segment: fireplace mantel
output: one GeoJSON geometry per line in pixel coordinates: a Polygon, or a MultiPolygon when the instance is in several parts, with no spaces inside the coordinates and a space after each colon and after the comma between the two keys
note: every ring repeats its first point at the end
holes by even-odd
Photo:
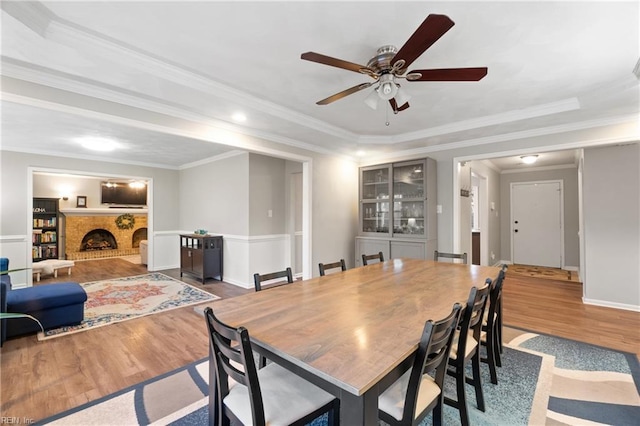
{"type": "Polygon", "coordinates": [[[148,208],[68,208],[66,209],[61,209],[60,212],[67,216],[92,216],[101,215],[110,216],[123,214],[127,213],[134,214],[148,214],[148,208]]]}

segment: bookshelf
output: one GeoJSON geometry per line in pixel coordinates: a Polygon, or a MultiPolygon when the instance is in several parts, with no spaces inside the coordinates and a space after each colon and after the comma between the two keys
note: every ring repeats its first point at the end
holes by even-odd
{"type": "Polygon", "coordinates": [[[56,198],[33,198],[33,216],[32,239],[32,261],[37,262],[48,259],[58,259],[59,218],[58,214],[59,210],[58,205],[59,200],[56,198]]]}

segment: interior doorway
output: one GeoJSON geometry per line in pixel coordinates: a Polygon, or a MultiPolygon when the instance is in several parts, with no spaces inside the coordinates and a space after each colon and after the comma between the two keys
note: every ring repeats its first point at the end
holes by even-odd
{"type": "Polygon", "coordinates": [[[471,209],[472,219],[471,234],[471,250],[470,263],[480,265],[489,265],[489,243],[488,245],[489,222],[488,179],[480,172],[472,168],[471,171],[471,209]]]}

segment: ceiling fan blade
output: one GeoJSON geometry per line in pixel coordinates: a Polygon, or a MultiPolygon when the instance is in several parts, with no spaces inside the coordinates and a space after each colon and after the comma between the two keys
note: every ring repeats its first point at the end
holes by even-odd
{"type": "Polygon", "coordinates": [[[315,103],[318,105],[326,105],[333,102],[352,94],[367,88],[376,82],[371,82],[369,83],[363,83],[345,90],[319,101],[315,103]]]}
{"type": "Polygon", "coordinates": [[[414,73],[422,75],[418,78],[408,79],[408,81],[478,81],[486,76],[488,71],[486,67],[479,67],[475,68],[465,68],[443,69],[413,70],[407,75],[414,73]]]}
{"type": "Polygon", "coordinates": [[[389,102],[390,104],[394,113],[398,113],[398,112],[406,110],[410,106],[408,102],[399,107],[397,105],[395,98],[393,98],[389,100],[389,102]]]}
{"type": "Polygon", "coordinates": [[[364,74],[376,74],[366,66],[331,57],[317,53],[313,52],[306,52],[301,55],[301,59],[319,63],[364,74]]]}
{"type": "Polygon", "coordinates": [[[393,66],[398,60],[404,60],[404,64],[399,69],[404,70],[451,28],[454,26],[454,22],[446,15],[429,14],[423,22],[391,60],[393,66]]]}

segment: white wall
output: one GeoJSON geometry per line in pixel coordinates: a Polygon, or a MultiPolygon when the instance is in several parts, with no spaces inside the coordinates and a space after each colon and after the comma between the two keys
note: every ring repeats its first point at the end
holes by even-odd
{"type": "Polygon", "coordinates": [[[584,154],[584,175],[583,180],[585,251],[586,269],[584,273],[584,299],[586,303],[640,310],[640,144],[636,143],[630,145],[585,149],[584,154]]]}
{"type": "Polygon", "coordinates": [[[358,182],[359,170],[357,165],[349,160],[324,156],[319,156],[314,159],[313,166],[312,224],[312,237],[313,245],[312,268],[313,276],[319,275],[318,268],[318,262],[327,263],[344,258],[348,268],[355,267],[355,238],[358,233],[358,182]]]}

